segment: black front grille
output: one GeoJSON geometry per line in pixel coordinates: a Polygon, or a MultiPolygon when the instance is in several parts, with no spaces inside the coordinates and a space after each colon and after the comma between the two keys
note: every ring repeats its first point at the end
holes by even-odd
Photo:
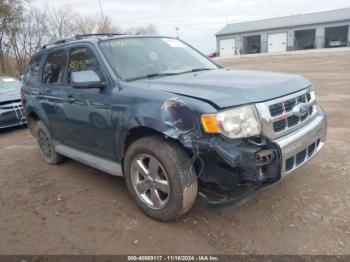
{"type": "Polygon", "coordinates": [[[300,152],[296,154],[296,165],[298,165],[302,163],[303,162],[304,162],[306,155],[306,149],[305,149],[300,152]]]}
{"type": "Polygon", "coordinates": [[[291,170],[294,166],[294,156],[289,158],[286,160],[286,171],[287,171],[291,170]]]}
{"type": "Polygon", "coordinates": [[[320,139],[318,139],[317,141],[317,145],[318,147],[320,143],[320,139]]]}
{"type": "Polygon", "coordinates": [[[300,117],[300,121],[303,121],[307,119],[308,115],[309,114],[306,114],[300,117]]]}
{"type": "Polygon", "coordinates": [[[291,99],[290,99],[284,102],[285,111],[287,112],[291,111],[296,104],[296,102],[295,98],[291,99]]]}
{"type": "Polygon", "coordinates": [[[279,132],[283,131],[286,127],[286,123],[285,119],[284,119],[277,121],[273,123],[273,126],[274,132],[279,132]]]}
{"type": "Polygon", "coordinates": [[[297,154],[290,157],[285,161],[285,170],[286,172],[291,171],[295,167],[301,164],[308,159],[312,157],[315,152],[316,152],[320,142],[320,137],[318,140],[308,146],[304,149],[298,152],[297,154]]]}
{"type": "Polygon", "coordinates": [[[306,102],[306,98],[304,93],[303,95],[301,95],[297,97],[297,101],[300,103],[305,103],[306,102]]]}
{"type": "Polygon", "coordinates": [[[310,101],[311,99],[311,94],[310,93],[306,93],[307,101],[310,101]]]}
{"type": "Polygon", "coordinates": [[[291,127],[297,125],[299,121],[299,117],[294,115],[290,116],[287,118],[288,126],[289,127],[291,127]]]}
{"type": "Polygon", "coordinates": [[[285,112],[291,112],[295,105],[296,105],[300,103],[305,103],[311,101],[311,94],[309,93],[305,93],[307,94],[300,95],[295,98],[290,99],[279,103],[274,104],[269,106],[269,110],[272,117],[280,115],[285,112]]]}
{"type": "Polygon", "coordinates": [[[282,103],[277,103],[279,104],[274,104],[269,106],[270,113],[272,117],[277,116],[283,113],[284,109],[283,111],[283,107],[282,103]]]}
{"type": "Polygon", "coordinates": [[[278,116],[289,115],[286,120],[278,120],[276,119],[273,125],[274,132],[280,132],[288,128],[296,126],[302,122],[308,119],[308,117],[312,115],[313,111],[313,105],[309,105],[307,114],[302,116],[298,116],[292,112],[296,105],[303,103],[309,103],[311,100],[311,93],[307,93],[295,97],[269,106],[270,115],[274,118],[278,116]]]}
{"type": "Polygon", "coordinates": [[[313,144],[311,144],[308,148],[308,157],[310,157],[314,152],[316,147],[314,142],[313,144]]]}
{"type": "Polygon", "coordinates": [[[310,106],[309,109],[309,115],[312,115],[313,111],[313,106],[310,106]]]}

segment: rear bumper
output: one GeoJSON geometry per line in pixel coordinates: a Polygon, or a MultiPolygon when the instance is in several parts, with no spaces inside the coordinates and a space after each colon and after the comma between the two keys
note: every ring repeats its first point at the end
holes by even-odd
{"type": "Polygon", "coordinates": [[[319,106],[316,105],[317,113],[313,121],[309,123],[305,126],[297,131],[290,134],[274,141],[278,146],[280,151],[281,157],[281,177],[285,176],[311,159],[318,153],[323,146],[326,139],[327,127],[327,123],[325,111],[319,106]]]}

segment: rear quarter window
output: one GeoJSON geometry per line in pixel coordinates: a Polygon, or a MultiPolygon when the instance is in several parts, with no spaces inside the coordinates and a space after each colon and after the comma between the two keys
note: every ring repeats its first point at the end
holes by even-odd
{"type": "Polygon", "coordinates": [[[43,58],[43,54],[37,54],[39,55],[34,55],[30,60],[29,64],[28,64],[26,72],[24,78],[24,83],[28,85],[32,85],[36,83],[38,81],[39,71],[40,66],[42,58],[43,58]]]}

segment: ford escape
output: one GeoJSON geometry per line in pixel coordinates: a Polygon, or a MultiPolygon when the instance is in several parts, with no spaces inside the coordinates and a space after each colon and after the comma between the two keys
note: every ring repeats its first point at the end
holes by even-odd
{"type": "Polygon", "coordinates": [[[198,194],[211,204],[237,203],[238,199],[248,199],[251,194],[279,181],[316,155],[324,144],[326,136],[326,116],[324,110],[318,105],[312,83],[302,76],[282,73],[226,69],[222,68],[183,41],[169,37],[120,35],[80,35],[48,44],[31,57],[25,76],[22,91],[22,102],[30,131],[36,137],[41,155],[50,164],[59,164],[66,156],[113,175],[125,177],[128,190],[140,208],[148,215],[159,220],[170,222],[190,210],[198,194]],[[230,193],[244,189],[241,196],[232,197],[230,193]]]}

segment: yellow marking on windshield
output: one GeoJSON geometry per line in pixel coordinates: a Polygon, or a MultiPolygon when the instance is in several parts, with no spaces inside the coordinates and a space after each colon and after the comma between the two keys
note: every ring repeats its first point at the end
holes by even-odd
{"type": "Polygon", "coordinates": [[[112,40],[105,42],[104,42],[100,45],[107,47],[117,48],[126,47],[133,47],[142,46],[144,45],[143,41],[141,41],[137,39],[125,39],[121,40],[112,40]]]}
{"type": "Polygon", "coordinates": [[[85,60],[83,59],[71,59],[69,62],[69,67],[75,69],[82,69],[87,67],[87,64],[85,60]]]}

